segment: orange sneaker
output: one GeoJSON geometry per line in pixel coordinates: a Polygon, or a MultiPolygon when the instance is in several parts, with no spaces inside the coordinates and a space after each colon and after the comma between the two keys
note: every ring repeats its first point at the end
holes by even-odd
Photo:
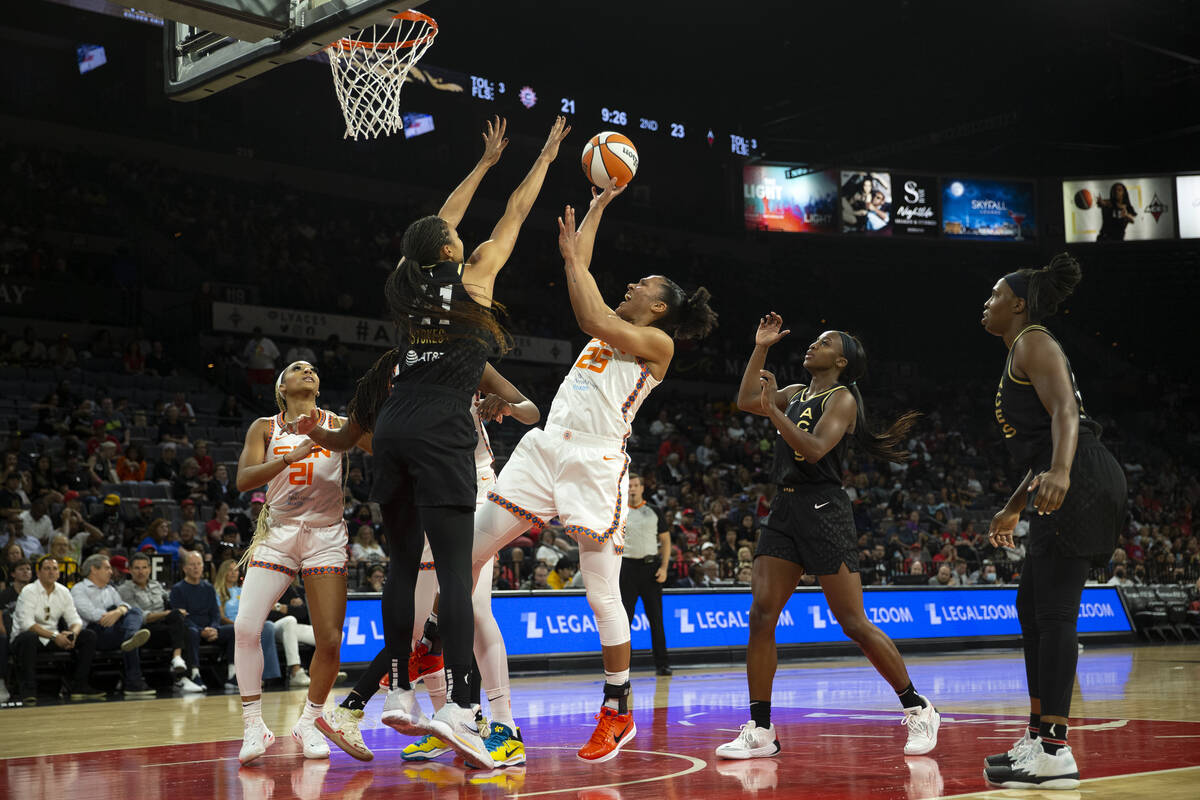
{"type": "Polygon", "coordinates": [[[414,685],[427,676],[440,671],[444,668],[444,662],[442,654],[430,654],[428,645],[423,642],[419,642],[410,655],[408,663],[410,685],[414,685]]]}
{"type": "Polygon", "coordinates": [[[578,757],[582,760],[594,763],[599,763],[612,759],[626,743],[634,738],[637,730],[632,718],[632,712],[622,714],[604,705],[595,717],[598,723],[588,742],[578,752],[578,757]]]}

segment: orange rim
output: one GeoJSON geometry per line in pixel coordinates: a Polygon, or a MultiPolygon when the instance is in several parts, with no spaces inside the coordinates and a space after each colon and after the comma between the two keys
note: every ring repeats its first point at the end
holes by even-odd
{"type": "Polygon", "coordinates": [[[375,43],[349,38],[342,38],[329,46],[346,50],[356,48],[373,49],[386,49],[411,48],[432,40],[438,32],[438,26],[435,20],[427,15],[413,10],[406,10],[394,16],[393,19],[427,23],[429,31],[422,37],[401,42],[391,42],[375,43]]]}

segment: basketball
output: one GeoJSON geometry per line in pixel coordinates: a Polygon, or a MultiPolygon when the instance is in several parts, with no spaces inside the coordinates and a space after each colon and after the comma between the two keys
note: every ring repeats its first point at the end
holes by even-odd
{"type": "Polygon", "coordinates": [[[1080,189],[1074,196],[1074,203],[1077,208],[1081,210],[1086,210],[1091,208],[1093,204],[1093,199],[1089,189],[1080,189]]]}
{"type": "Polygon", "coordinates": [[[621,133],[607,131],[596,134],[585,145],[582,152],[582,170],[592,184],[602,189],[608,186],[609,182],[615,178],[618,187],[626,185],[635,176],[638,166],[638,152],[630,139],[621,133]]]}

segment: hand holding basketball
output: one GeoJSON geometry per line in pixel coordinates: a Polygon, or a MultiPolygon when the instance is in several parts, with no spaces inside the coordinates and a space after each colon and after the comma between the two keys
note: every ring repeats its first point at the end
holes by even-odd
{"type": "Polygon", "coordinates": [[[571,131],[571,126],[566,124],[566,117],[559,115],[556,118],[541,152],[541,156],[552,162],[557,157],[560,144],[571,131]]]}
{"type": "Polygon", "coordinates": [[[505,135],[507,123],[505,118],[496,116],[493,121],[488,121],[482,135],[484,142],[484,151],[479,162],[486,167],[490,167],[499,161],[501,155],[509,142],[505,135]]]}
{"type": "Polygon", "coordinates": [[[612,179],[608,185],[602,191],[598,191],[594,185],[591,189],[592,199],[588,208],[593,208],[598,207],[602,209],[608,205],[614,198],[624,192],[626,186],[617,186],[616,179],[612,179]]]}
{"type": "Polygon", "coordinates": [[[614,180],[619,187],[625,186],[636,174],[639,162],[637,149],[629,138],[619,132],[607,131],[595,135],[583,147],[581,165],[584,173],[595,187],[606,187],[614,180]]]}

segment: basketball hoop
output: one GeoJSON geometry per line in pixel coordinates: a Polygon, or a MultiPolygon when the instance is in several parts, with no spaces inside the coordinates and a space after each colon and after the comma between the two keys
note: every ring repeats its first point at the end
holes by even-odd
{"type": "Polygon", "coordinates": [[[399,106],[399,96],[409,71],[431,45],[439,30],[434,19],[417,11],[407,10],[394,16],[388,25],[376,25],[358,32],[360,39],[342,38],[327,48],[335,89],[346,123],[345,138],[374,137],[395,133],[403,127],[399,106]]]}

